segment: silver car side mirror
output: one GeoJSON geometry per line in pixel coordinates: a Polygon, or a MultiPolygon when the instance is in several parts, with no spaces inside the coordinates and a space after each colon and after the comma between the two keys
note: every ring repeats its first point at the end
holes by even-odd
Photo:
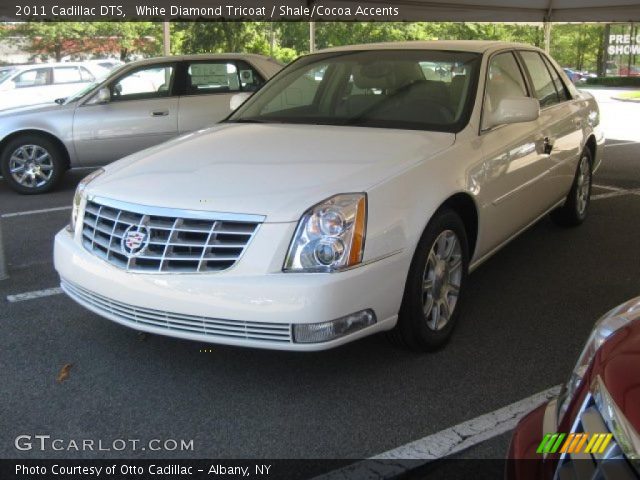
{"type": "Polygon", "coordinates": [[[96,95],[95,100],[93,103],[109,103],[111,100],[111,92],[108,87],[103,87],[99,90],[98,91],[98,95],[96,95]]]}
{"type": "Polygon", "coordinates": [[[252,94],[252,92],[241,92],[243,93],[238,93],[232,96],[230,100],[230,108],[233,112],[235,110],[247,100],[252,94]]]}
{"type": "Polygon", "coordinates": [[[496,109],[490,113],[485,124],[486,129],[491,128],[498,125],[518,123],[534,121],[539,117],[540,109],[539,101],[537,99],[528,97],[518,97],[514,98],[504,98],[500,100],[496,109]]]}

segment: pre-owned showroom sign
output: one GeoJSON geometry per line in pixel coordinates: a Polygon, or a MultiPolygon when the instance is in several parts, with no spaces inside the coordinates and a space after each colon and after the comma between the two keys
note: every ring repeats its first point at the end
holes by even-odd
{"type": "Polygon", "coordinates": [[[635,37],[629,34],[611,34],[609,37],[609,45],[607,51],[609,55],[623,55],[636,54],[640,53],[640,34],[636,35],[635,37]]]}

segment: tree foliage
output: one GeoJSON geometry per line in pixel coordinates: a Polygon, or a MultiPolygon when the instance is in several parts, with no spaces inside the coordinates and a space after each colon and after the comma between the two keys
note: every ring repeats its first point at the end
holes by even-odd
{"type": "MultiPolygon", "coordinates": [[[[159,54],[162,49],[162,24],[150,22],[103,22],[87,23],[73,22],[43,23],[34,22],[17,25],[14,33],[31,39],[31,51],[39,55],[60,59],[65,56],[77,54],[117,54],[123,61],[134,54],[147,56],[159,54]]],[[[171,52],[175,54],[231,52],[259,53],[273,56],[286,63],[310,50],[308,22],[221,22],[172,22],[171,27],[171,52]]],[[[541,24],[516,24],[444,22],[316,22],[316,49],[358,43],[440,39],[497,40],[514,41],[540,46],[544,43],[541,24]]],[[[595,70],[602,62],[604,25],[553,25],[551,54],[563,65],[579,69],[595,70]]]]}

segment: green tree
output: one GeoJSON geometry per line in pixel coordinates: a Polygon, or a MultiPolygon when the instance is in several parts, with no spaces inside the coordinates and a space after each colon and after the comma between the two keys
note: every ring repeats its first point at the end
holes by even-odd
{"type": "Polygon", "coordinates": [[[65,56],[74,54],[86,51],[88,42],[95,34],[95,25],[89,22],[25,22],[17,25],[13,33],[15,36],[23,36],[31,41],[26,47],[27,51],[37,54],[54,57],[58,62],[65,56]]]}

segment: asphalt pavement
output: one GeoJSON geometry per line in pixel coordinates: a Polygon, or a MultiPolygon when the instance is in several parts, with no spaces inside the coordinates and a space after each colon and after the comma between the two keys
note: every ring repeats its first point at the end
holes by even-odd
{"type": "MultiPolygon", "coordinates": [[[[144,336],[92,314],[61,294],[10,303],[7,296],[57,287],[51,256],[53,235],[68,223],[69,209],[1,218],[11,279],[0,282],[0,382],[1,388],[0,449],[1,458],[367,458],[500,408],[565,381],[596,319],[615,305],[640,294],[640,222],[640,194],[640,138],[625,125],[640,118],[640,105],[616,103],[600,90],[603,117],[609,137],[588,220],[579,228],[563,229],[543,219],[470,275],[467,310],[449,346],[434,354],[416,354],[391,346],[381,334],[331,351],[301,354],[206,345],[158,336],[144,336]],[[16,436],[40,434],[67,440],[95,439],[110,445],[114,439],[158,439],[193,440],[193,451],[58,451],[16,450],[14,443],[16,436]],[[66,381],[55,381],[62,367],[71,363],[66,381]]],[[[15,195],[0,179],[0,215],[69,206],[75,185],[86,172],[68,173],[62,187],[49,195],[30,197],[15,195]]],[[[462,453],[461,458],[501,458],[510,439],[507,432],[462,453]]]]}

